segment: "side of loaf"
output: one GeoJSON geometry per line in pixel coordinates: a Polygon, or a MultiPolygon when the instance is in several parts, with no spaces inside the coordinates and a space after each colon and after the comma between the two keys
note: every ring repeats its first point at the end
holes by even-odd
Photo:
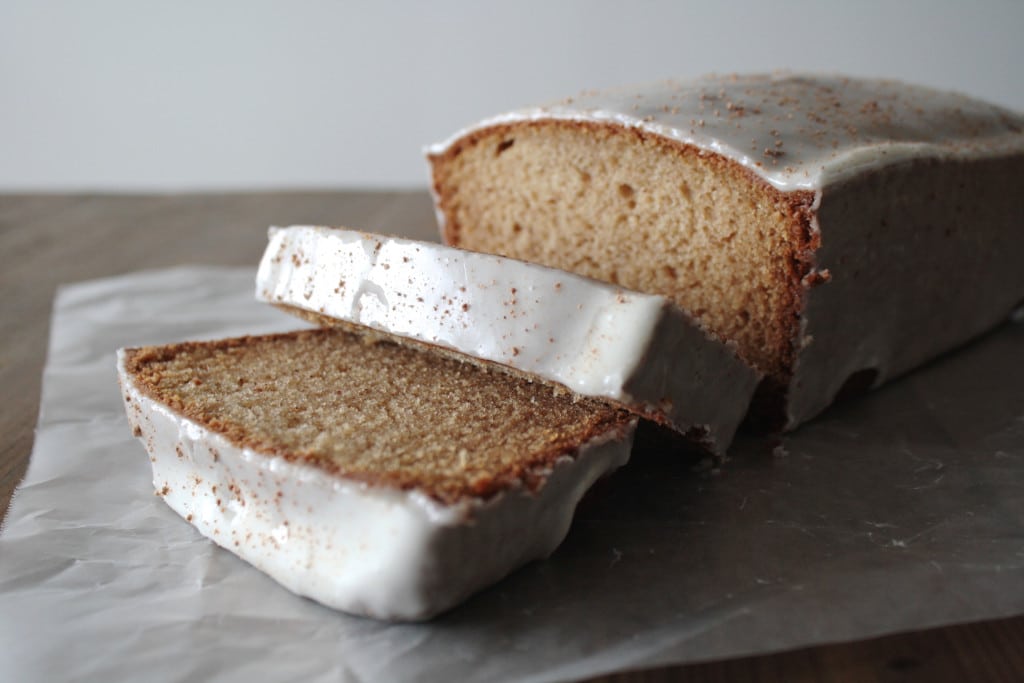
{"type": "Polygon", "coordinates": [[[566,535],[577,502],[595,479],[627,462],[636,418],[600,403],[555,394],[550,388],[433,354],[341,330],[310,330],[287,334],[120,350],[117,368],[130,425],[151,456],[155,489],[168,505],[207,537],[263,571],[294,592],[340,610],[383,619],[419,620],[447,609],[526,562],[550,554],[566,535]]]}
{"type": "Polygon", "coordinates": [[[754,410],[769,421],[791,428],[817,415],[850,385],[876,386],[974,337],[1003,320],[1024,295],[1024,116],[968,97],[888,81],[778,74],[770,76],[725,76],[584,94],[550,106],[513,112],[481,122],[430,148],[433,187],[444,240],[456,246],[534,261],[673,299],[721,338],[735,341],[742,357],[766,374],[754,410]]]}
{"type": "Polygon", "coordinates": [[[337,228],[296,226],[273,229],[257,275],[256,297],[323,325],[365,325],[421,345],[469,356],[483,363],[498,364],[522,376],[555,384],[583,396],[599,398],[670,427],[718,455],[724,454],[747,410],[760,376],[738,357],[734,348],[717,340],[664,297],[633,292],[570,273],[512,259],[462,250],[440,245],[337,228]]]}

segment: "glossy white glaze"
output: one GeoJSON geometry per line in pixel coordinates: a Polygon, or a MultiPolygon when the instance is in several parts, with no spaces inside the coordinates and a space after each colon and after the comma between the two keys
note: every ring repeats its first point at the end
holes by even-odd
{"type": "Polygon", "coordinates": [[[155,489],[168,505],[210,539],[260,569],[293,592],[346,612],[390,620],[421,620],[448,609],[528,561],[549,555],[566,536],[577,502],[596,479],[628,462],[634,425],[622,433],[614,431],[580,446],[575,456],[560,458],[536,493],[514,486],[488,500],[472,499],[448,506],[416,490],[404,491],[347,480],[312,466],[242,447],[220,434],[179,414],[142,393],[125,370],[123,349],[118,355],[118,370],[129,423],[150,454],[155,489]]]}
{"type": "Polygon", "coordinates": [[[287,305],[438,346],[509,367],[564,386],[580,394],[608,399],[644,414],[657,416],[681,432],[698,430],[711,450],[724,453],[744,416],[759,376],[739,360],[732,348],[709,337],[689,316],[660,296],[642,294],[536,264],[427,243],[348,230],[309,226],[270,229],[269,242],[257,274],[256,297],[263,301],[287,305]]]}
{"type": "Polygon", "coordinates": [[[426,149],[429,154],[441,154],[467,133],[500,124],[542,120],[605,122],[640,129],[724,156],[745,166],[780,190],[815,189],[865,171],[914,158],[975,158],[1024,151],[1024,115],[965,96],[890,80],[860,79],[837,76],[779,73],[767,75],[714,75],[687,82],[667,81],[600,91],[587,91],[557,103],[510,112],[481,121],[426,149]]]}

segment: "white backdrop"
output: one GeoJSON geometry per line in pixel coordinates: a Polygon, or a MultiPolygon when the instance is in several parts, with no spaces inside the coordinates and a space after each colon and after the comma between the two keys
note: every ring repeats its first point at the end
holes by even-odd
{"type": "Polygon", "coordinates": [[[427,179],[420,148],[477,119],[511,108],[560,98],[586,88],[707,73],[785,68],[892,77],[955,89],[1024,110],[1024,4],[1021,0],[681,1],[518,0],[499,3],[464,0],[352,2],[198,2],[0,0],[0,190],[164,190],[245,188],[423,186],[427,179]]]}

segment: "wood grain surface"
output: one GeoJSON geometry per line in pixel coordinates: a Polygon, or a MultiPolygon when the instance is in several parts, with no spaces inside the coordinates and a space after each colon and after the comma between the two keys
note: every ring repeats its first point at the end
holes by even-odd
{"type": "MultiPolygon", "coordinates": [[[[5,403],[0,415],[0,519],[5,517],[10,498],[27,465],[32,446],[54,294],[59,284],[187,263],[255,267],[264,247],[268,224],[340,224],[423,239],[435,239],[436,224],[427,192],[282,192],[130,196],[64,195],[0,195],[0,321],[0,385],[5,403]]],[[[1024,616],[734,660],[620,673],[594,680],[609,681],[1024,681],[1024,616]]]]}

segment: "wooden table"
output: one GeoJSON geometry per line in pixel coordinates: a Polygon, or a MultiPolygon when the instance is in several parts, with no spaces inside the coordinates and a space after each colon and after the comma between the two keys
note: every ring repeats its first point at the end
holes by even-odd
{"type": "MultiPolygon", "coordinates": [[[[5,516],[9,500],[28,463],[39,402],[40,379],[46,351],[50,311],[56,287],[61,283],[188,263],[254,267],[263,251],[267,224],[315,223],[332,224],[342,221],[354,227],[433,240],[437,228],[427,192],[311,192],[131,196],[64,195],[0,196],[0,316],[3,332],[0,342],[0,384],[3,388],[4,406],[0,419],[0,513],[5,516]]],[[[598,679],[608,681],[909,681],[1024,680],[1024,616],[742,659],[619,674],[598,679]]]]}

